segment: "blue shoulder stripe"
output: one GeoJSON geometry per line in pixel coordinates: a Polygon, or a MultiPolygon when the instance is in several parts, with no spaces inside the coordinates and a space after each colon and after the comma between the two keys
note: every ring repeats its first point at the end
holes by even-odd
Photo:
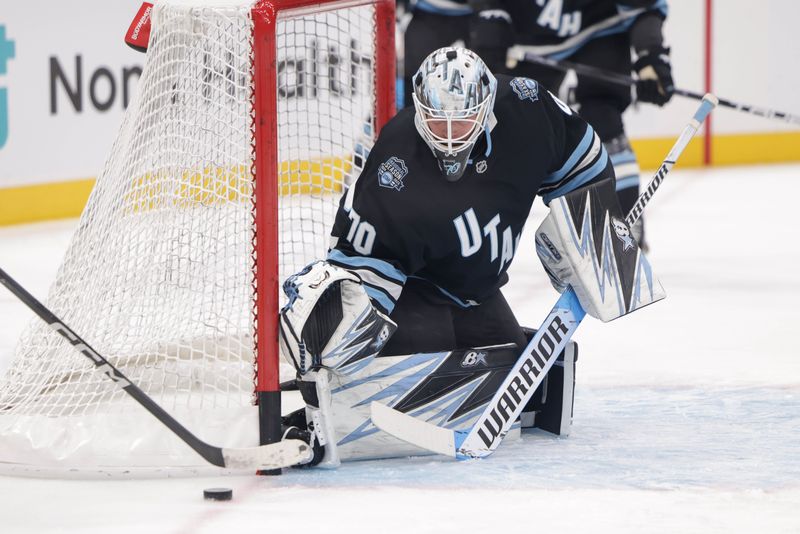
{"type": "Polygon", "coordinates": [[[392,299],[384,292],[374,286],[367,284],[361,284],[370,299],[382,307],[387,315],[392,312],[396,302],[392,299]]]}
{"type": "Polygon", "coordinates": [[[418,10],[426,12],[448,16],[463,16],[472,14],[473,10],[469,7],[459,8],[440,7],[424,1],[418,1],[412,10],[418,10]]]}
{"type": "Polygon", "coordinates": [[[601,174],[607,165],[609,160],[607,151],[602,147],[600,156],[596,162],[590,167],[580,173],[560,187],[550,192],[543,197],[545,204],[549,204],[552,199],[561,196],[578,188],[587,183],[601,174]]]}
{"type": "Polygon", "coordinates": [[[388,279],[394,281],[399,284],[404,285],[406,281],[407,277],[404,273],[386,261],[374,258],[362,256],[349,256],[337,249],[332,249],[328,255],[328,259],[346,266],[357,268],[365,267],[375,270],[388,279]]]}
{"type": "Polygon", "coordinates": [[[559,170],[551,174],[543,181],[543,185],[557,183],[567,175],[578,163],[584,156],[591,146],[594,134],[593,128],[587,124],[586,132],[578,145],[564,164],[559,170]]]}

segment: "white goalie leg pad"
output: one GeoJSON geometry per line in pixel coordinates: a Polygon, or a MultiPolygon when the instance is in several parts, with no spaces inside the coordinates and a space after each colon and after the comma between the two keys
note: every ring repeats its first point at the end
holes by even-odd
{"type": "Polygon", "coordinates": [[[301,375],[313,370],[322,368],[335,369],[342,373],[353,373],[363,366],[381,350],[396,329],[396,324],[373,306],[358,276],[346,270],[318,260],[287,279],[283,287],[289,301],[280,312],[280,350],[284,358],[295,366],[301,375]]]}
{"type": "MultiPolygon", "coordinates": [[[[385,404],[424,421],[457,429],[467,429],[472,426],[519,356],[519,349],[513,344],[430,353],[376,357],[360,372],[350,375],[342,375],[334,372],[330,376],[332,418],[338,454],[341,461],[424,455],[433,454],[429,451],[412,445],[376,428],[371,421],[370,403],[374,401],[385,404]]],[[[519,424],[510,429],[508,440],[519,436],[519,424]]]]}
{"type": "Polygon", "coordinates": [[[550,202],[550,212],[536,232],[536,250],[556,290],[563,292],[568,284],[574,289],[582,306],[588,314],[606,322],[662,299],[666,296],[662,286],[619,212],[618,203],[612,181],[608,179],[554,199],[550,202]]]}

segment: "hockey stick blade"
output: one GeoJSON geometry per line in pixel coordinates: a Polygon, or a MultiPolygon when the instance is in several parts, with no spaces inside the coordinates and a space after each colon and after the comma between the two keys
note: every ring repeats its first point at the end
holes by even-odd
{"type": "Polygon", "coordinates": [[[301,440],[289,439],[278,442],[250,448],[222,448],[221,453],[224,461],[222,467],[230,469],[255,470],[274,470],[307,462],[311,457],[311,449],[309,445],[301,440]]]}
{"type": "MultiPolygon", "coordinates": [[[[564,348],[586,314],[581,306],[573,289],[569,286],[560,297],[474,425],[468,430],[450,430],[415,418],[386,406],[371,403],[372,420],[375,426],[399,439],[430,451],[459,459],[486,457],[497,448],[564,348]]],[[[632,224],[640,217],[644,207],[649,201],[705,119],[718,103],[716,97],[707,93],[695,114],[683,130],[662,164],[638,199],[632,210],[626,217],[626,222],[632,224]]]]}
{"type": "Polygon", "coordinates": [[[0,283],[4,286],[38,316],[53,330],[69,342],[73,348],[93,362],[97,370],[104,374],[121,389],[128,394],[209,463],[223,468],[256,470],[273,470],[306,462],[311,458],[312,451],[308,444],[300,440],[285,440],[256,447],[244,448],[221,448],[205,443],[187,429],[73,331],[47,308],[0,268],[0,283]]]}
{"type": "Polygon", "coordinates": [[[411,444],[435,453],[453,457],[457,457],[455,446],[457,432],[445,428],[430,424],[398,411],[376,401],[372,401],[370,407],[372,423],[378,428],[411,444]]]}

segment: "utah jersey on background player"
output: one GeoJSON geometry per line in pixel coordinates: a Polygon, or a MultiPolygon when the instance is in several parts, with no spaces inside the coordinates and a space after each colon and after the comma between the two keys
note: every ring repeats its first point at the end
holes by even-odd
{"type": "Polygon", "coordinates": [[[535,53],[555,59],[562,59],[570,56],[589,41],[596,38],[626,32],[630,29],[636,19],[648,11],[664,19],[667,14],[667,4],[665,0],[487,0],[493,8],[505,10],[512,21],[516,44],[536,46],[535,53]]]}
{"type": "Polygon", "coordinates": [[[408,277],[421,278],[435,285],[443,296],[462,306],[477,305],[508,281],[507,270],[520,243],[520,236],[537,193],[546,201],[600,179],[613,178],[613,170],[608,155],[594,130],[535,80],[498,75],[496,100],[486,133],[474,147],[465,168],[459,181],[452,183],[443,178],[429,147],[414,128],[415,108],[405,108],[384,127],[359,178],[342,199],[332,232],[335,242],[327,261],[360,274],[371,299],[390,314],[408,277]]]}
{"type": "MultiPolygon", "coordinates": [[[[636,93],[638,102],[648,102],[661,106],[669,101],[674,91],[668,49],[664,45],[662,26],[667,14],[667,0],[485,0],[486,4],[472,23],[472,44],[491,69],[517,76],[533,77],[552,90],[558,92],[565,77],[564,71],[532,62],[516,61],[526,53],[557,60],[565,59],[627,76],[633,71],[637,72],[636,93]],[[508,41],[496,37],[507,34],[513,35],[514,51],[507,56],[508,41]],[[636,52],[637,60],[632,63],[631,48],[636,52]]],[[[639,169],[636,157],[625,132],[622,115],[632,101],[631,88],[578,75],[577,86],[570,89],[570,104],[576,104],[582,117],[596,128],[614,164],[619,198],[624,212],[632,207],[639,194],[639,169]]],[[[641,218],[633,228],[638,241],[644,244],[644,226],[641,218]]]]}

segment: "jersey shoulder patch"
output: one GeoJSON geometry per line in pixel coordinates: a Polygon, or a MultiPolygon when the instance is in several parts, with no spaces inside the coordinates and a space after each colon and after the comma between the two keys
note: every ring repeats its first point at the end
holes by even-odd
{"type": "Polygon", "coordinates": [[[359,190],[382,191],[392,190],[399,192],[405,190],[410,169],[409,163],[414,161],[414,146],[417,141],[418,134],[414,125],[414,109],[404,108],[383,127],[377,140],[371,149],[369,157],[357,180],[359,190]]]}
{"type": "Polygon", "coordinates": [[[403,181],[404,177],[408,174],[408,169],[403,159],[396,156],[392,156],[379,165],[377,173],[379,186],[396,190],[401,191],[405,185],[403,181]]]}
{"type": "Polygon", "coordinates": [[[539,85],[537,81],[529,78],[521,77],[514,77],[509,83],[514,92],[520,100],[529,100],[533,103],[539,99],[539,85]]]}

